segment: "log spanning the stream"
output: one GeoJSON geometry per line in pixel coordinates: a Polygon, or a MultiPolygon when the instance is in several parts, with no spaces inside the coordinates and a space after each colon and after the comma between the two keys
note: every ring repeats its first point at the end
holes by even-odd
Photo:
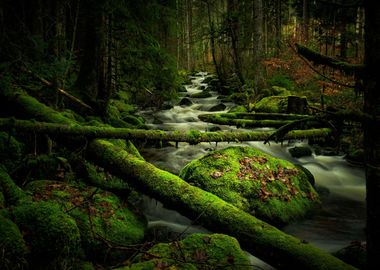
{"type": "MultiPolygon", "coordinates": [[[[243,248],[280,269],[289,269],[293,268],[310,270],[345,269],[355,269],[332,255],[285,233],[226,202],[214,195],[191,185],[175,175],[160,169],[122,148],[118,147],[107,141],[97,139],[91,141],[88,145],[88,157],[122,179],[128,179],[128,183],[141,192],[147,194],[173,208],[191,219],[198,218],[204,226],[212,231],[225,233],[235,237],[239,240],[243,248]]],[[[67,118],[50,108],[40,103],[35,99],[24,94],[9,93],[6,97],[30,116],[38,118],[38,120],[70,125],[77,124],[72,120],[67,118]]]]}
{"type": "MultiPolygon", "coordinates": [[[[4,118],[0,120],[0,130],[16,130],[26,132],[32,132],[36,134],[45,134],[55,136],[68,136],[92,138],[113,138],[133,140],[148,140],[161,141],[184,142],[195,144],[202,142],[231,142],[254,141],[264,141],[274,135],[274,131],[245,131],[223,132],[201,132],[196,130],[184,131],[172,131],[152,130],[105,127],[85,126],[77,124],[68,124],[70,125],[41,122],[37,122],[32,120],[18,120],[11,118],[4,118]]],[[[332,130],[329,128],[322,128],[318,129],[298,130],[289,131],[281,140],[316,138],[326,138],[332,135],[332,130]]]]}
{"type": "Polygon", "coordinates": [[[309,115],[286,114],[280,113],[216,113],[214,114],[202,114],[198,116],[199,119],[206,122],[223,125],[234,125],[238,127],[247,128],[270,127],[278,128],[288,124],[295,120],[306,119],[314,119],[314,117],[309,115]]]}

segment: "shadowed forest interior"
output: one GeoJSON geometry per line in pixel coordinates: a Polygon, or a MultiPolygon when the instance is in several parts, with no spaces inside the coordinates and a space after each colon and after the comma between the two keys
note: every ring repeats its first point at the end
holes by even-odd
{"type": "Polygon", "coordinates": [[[142,1],[120,0],[1,0],[0,9],[0,269],[245,269],[380,269],[380,106],[380,92],[377,88],[380,39],[380,7],[372,0],[150,0],[142,1]]]}

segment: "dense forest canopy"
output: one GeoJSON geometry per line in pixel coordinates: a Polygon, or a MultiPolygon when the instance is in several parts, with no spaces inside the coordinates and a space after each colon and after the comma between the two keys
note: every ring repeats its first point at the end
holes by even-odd
{"type": "MultiPolygon", "coordinates": [[[[312,117],[294,118],[289,122],[273,123],[283,128],[266,139],[295,136],[303,132],[285,133],[311,120],[326,129],[316,131],[310,130],[301,138],[337,134],[343,121],[353,122],[350,138],[345,144],[344,151],[366,166],[367,178],[367,227],[368,269],[378,269],[380,210],[378,206],[380,150],[378,125],[380,97],[377,90],[379,47],[380,36],[377,32],[380,26],[376,1],[340,0],[151,0],[142,1],[120,0],[1,0],[0,8],[0,116],[46,121],[59,130],[59,124],[73,126],[81,124],[95,126],[89,138],[83,135],[85,141],[69,141],[77,149],[63,150],[65,138],[52,143],[50,139],[22,135],[17,138],[25,141],[26,149],[23,155],[47,153],[62,151],[74,152],[83,144],[87,145],[97,161],[118,164],[115,175],[124,176],[127,172],[121,167],[126,166],[134,173],[135,165],[149,168],[146,174],[156,178],[157,170],[145,164],[137,149],[131,144],[122,146],[134,155],[133,160],[127,160],[128,155],[122,151],[116,163],[107,155],[102,158],[99,151],[120,151],[105,142],[91,139],[100,133],[105,124],[113,135],[129,139],[148,135],[139,129],[147,129],[137,111],[153,106],[156,110],[176,106],[185,85],[191,83],[188,76],[204,70],[214,76],[208,82],[212,91],[218,92],[226,100],[242,106],[244,111],[241,115],[214,115],[214,121],[231,123],[233,117],[245,117],[244,121],[234,119],[244,127],[251,121],[255,126],[261,119],[247,119],[249,113],[255,113],[261,99],[286,95],[288,103],[293,98],[294,106],[303,107],[279,113],[317,113],[312,117]],[[112,128],[123,128],[123,133],[118,133],[112,128]],[[60,113],[58,117],[50,108],[60,113]]],[[[32,175],[20,172],[16,157],[0,154],[1,194],[15,185],[22,187],[32,175]],[[6,158],[16,158],[10,163],[6,158]]],[[[218,141],[238,139],[211,133],[163,133],[152,131],[153,140],[169,140],[196,143],[214,138],[218,141]]],[[[35,123],[1,119],[2,130],[9,130],[8,146],[17,123],[33,130],[35,123]]],[[[267,259],[280,260],[274,265],[285,268],[295,261],[279,249],[280,256],[268,255],[267,259]]],[[[132,182],[147,188],[150,194],[156,194],[149,181],[140,183],[142,176],[132,176],[132,182]]],[[[181,201],[180,206],[195,215],[200,210],[181,201]]],[[[261,139],[263,134],[239,133],[243,141],[255,136],[261,139]]],[[[16,205],[25,199],[16,187],[17,198],[8,203],[16,205]]],[[[12,266],[6,262],[0,265],[12,269],[23,268],[21,260],[12,266]]],[[[330,265],[346,266],[326,257],[330,265]]],[[[177,176],[166,176],[174,183],[180,181],[177,176]]],[[[8,222],[9,215],[0,213],[0,217],[8,222]]],[[[311,267],[311,262],[302,262],[304,267],[311,267]]],[[[303,252],[295,249],[293,257],[303,252]]],[[[198,196],[197,192],[189,188],[191,194],[198,196]]],[[[208,121],[211,116],[199,116],[208,121]]],[[[323,254],[318,253],[317,258],[325,258],[323,254]]]]}

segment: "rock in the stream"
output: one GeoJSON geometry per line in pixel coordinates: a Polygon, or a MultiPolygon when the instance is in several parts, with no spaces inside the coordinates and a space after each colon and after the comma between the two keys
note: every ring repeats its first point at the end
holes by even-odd
{"type": "Polygon", "coordinates": [[[291,156],[297,158],[298,158],[306,156],[310,156],[312,155],[312,151],[309,147],[303,146],[297,146],[293,147],[288,150],[291,156]]]}
{"type": "Polygon", "coordinates": [[[212,152],[198,159],[193,161],[183,168],[180,173],[180,177],[192,184],[210,192],[231,203],[239,208],[256,216],[272,224],[280,226],[288,224],[303,217],[314,208],[320,204],[318,195],[308,180],[308,176],[304,171],[287,161],[279,159],[264,153],[256,149],[248,147],[230,147],[225,149],[212,152]]]}
{"type": "Polygon", "coordinates": [[[179,106],[191,106],[193,103],[190,99],[185,97],[186,98],[184,98],[179,102],[179,106]]]}
{"type": "Polygon", "coordinates": [[[210,112],[223,111],[226,109],[226,105],[222,103],[221,103],[219,104],[218,104],[214,106],[209,109],[210,112]]]}

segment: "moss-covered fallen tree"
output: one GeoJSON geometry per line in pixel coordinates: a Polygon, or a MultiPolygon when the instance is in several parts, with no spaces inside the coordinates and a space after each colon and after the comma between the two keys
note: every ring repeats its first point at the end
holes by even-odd
{"type": "MultiPolygon", "coordinates": [[[[26,132],[32,132],[36,134],[46,134],[56,136],[68,136],[92,138],[115,138],[133,140],[151,140],[162,141],[185,142],[192,144],[196,144],[202,142],[225,142],[248,141],[262,141],[273,137],[274,131],[249,131],[245,132],[241,131],[229,132],[202,132],[194,130],[186,131],[171,131],[153,130],[133,129],[106,127],[84,126],[72,123],[67,125],[25,120],[16,120],[12,118],[10,119],[0,119],[0,129],[5,131],[16,130],[26,132]]],[[[298,130],[289,131],[282,139],[296,139],[319,138],[325,138],[331,136],[332,130],[328,128],[322,128],[318,129],[298,130]]]]}
{"type": "MultiPolygon", "coordinates": [[[[211,193],[190,185],[174,174],[158,169],[153,165],[105,140],[93,140],[88,145],[88,157],[121,178],[127,178],[130,184],[140,191],[157,199],[192,219],[197,217],[203,226],[217,232],[221,232],[236,237],[244,248],[253,254],[269,262],[280,269],[289,269],[293,268],[304,269],[355,269],[330,254],[285,233],[226,202],[211,193]]],[[[9,96],[15,104],[21,107],[31,116],[45,121],[68,124],[73,124],[73,122],[29,96],[21,94],[9,96]]]]}
{"type": "Polygon", "coordinates": [[[341,71],[345,73],[346,74],[351,75],[355,74],[360,76],[363,75],[364,69],[364,65],[360,64],[353,64],[346,62],[342,61],[338,59],[323,55],[308,48],[297,43],[295,44],[298,54],[299,54],[308,60],[313,62],[314,64],[319,65],[323,65],[328,66],[341,71]]]}

